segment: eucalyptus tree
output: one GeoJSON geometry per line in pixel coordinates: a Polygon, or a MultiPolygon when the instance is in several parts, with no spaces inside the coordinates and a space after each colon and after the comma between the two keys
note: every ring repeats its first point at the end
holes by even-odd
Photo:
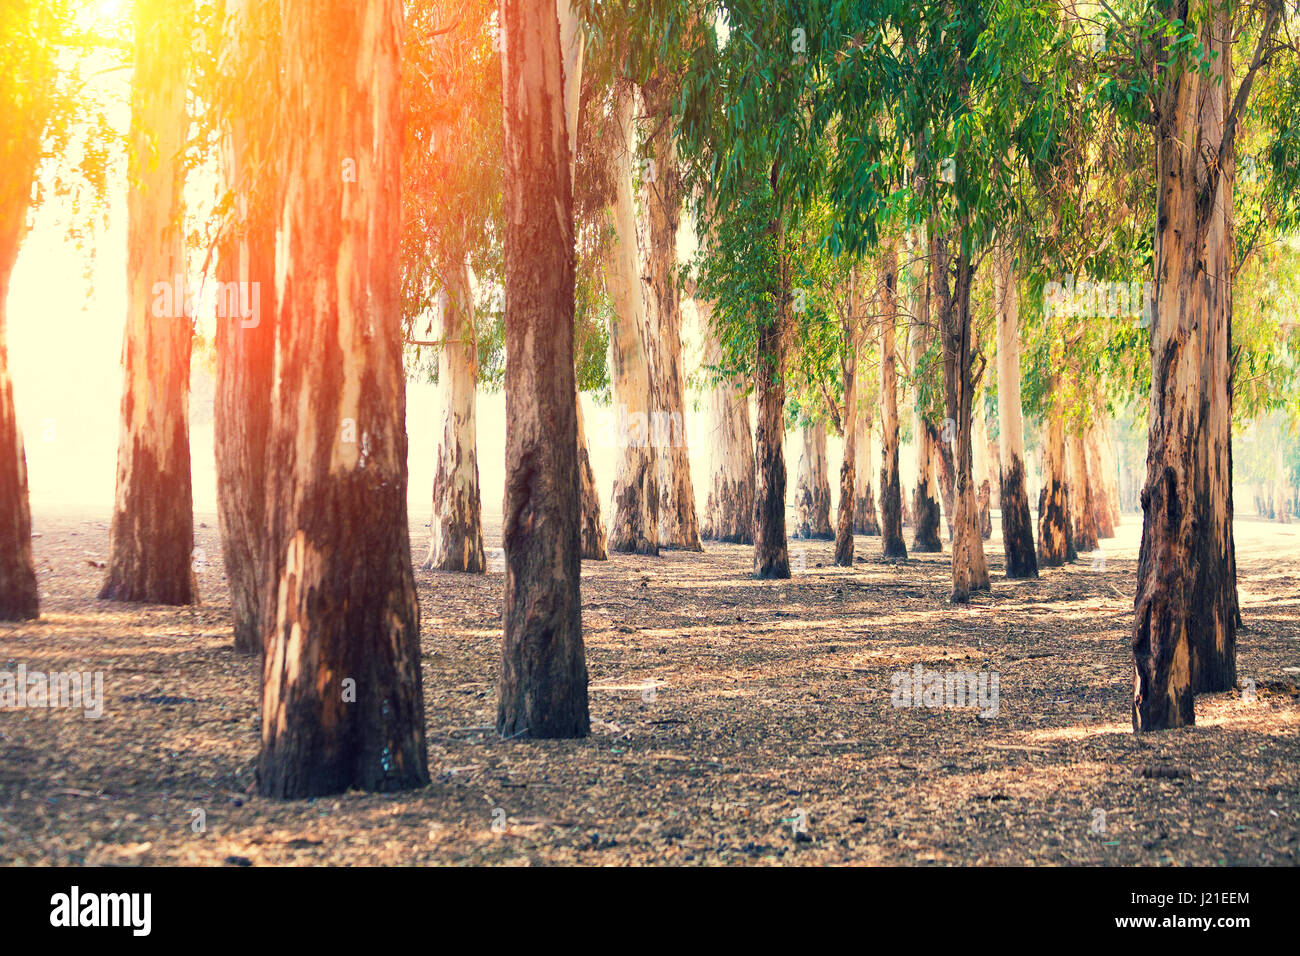
{"type": "Polygon", "coordinates": [[[219,232],[216,274],[220,292],[215,331],[216,368],[214,435],[218,514],[226,579],[230,593],[235,650],[241,653],[260,654],[273,624],[275,594],[266,569],[274,546],[267,540],[267,452],[271,415],[277,324],[275,239],[280,213],[279,144],[279,9],[274,0],[235,0],[226,5],[219,27],[221,51],[215,72],[198,80],[213,104],[213,124],[220,132],[225,217],[219,232]]]}
{"type": "Polygon", "coordinates": [[[1235,253],[1234,208],[1237,139],[1257,75],[1281,54],[1296,52],[1277,38],[1284,5],[1273,0],[1258,4],[1194,4],[1186,0],[1154,0],[1111,16],[1106,35],[1119,51],[1104,78],[1105,87],[1130,118],[1150,126],[1155,153],[1155,203],[1152,280],[1150,417],[1146,481],[1142,496],[1144,520],[1132,641],[1135,670],[1133,725],[1138,732],[1194,723],[1193,693],[1228,690],[1236,683],[1235,644],[1239,614],[1232,529],[1231,446],[1233,273],[1235,253]],[[1243,47],[1245,68],[1236,80],[1236,45],[1243,47]]]}
{"type": "Polygon", "coordinates": [[[581,624],[580,571],[580,494],[574,368],[575,251],[570,152],[565,99],[565,76],[555,0],[506,0],[501,4],[505,249],[507,438],[506,443],[505,542],[506,576],[503,643],[496,726],[502,737],[584,737],[589,731],[587,672],[581,624]]]}
{"type": "Polygon", "coordinates": [[[189,0],[138,0],[133,11],[136,33],[131,94],[131,132],[128,145],[127,310],[122,352],[123,378],[115,496],[106,577],[98,595],[103,599],[185,605],[199,602],[193,559],[194,534],[189,433],[189,382],[195,302],[186,286],[183,209],[186,168],[188,45],[175,40],[193,34],[194,9],[189,0]]]}
{"type": "Polygon", "coordinates": [[[862,455],[859,451],[860,427],[858,360],[862,347],[864,316],[858,288],[858,269],[850,267],[848,279],[848,293],[842,306],[840,364],[843,386],[843,410],[841,416],[841,430],[844,440],[839,486],[839,497],[835,533],[835,563],[840,566],[850,567],[853,561],[855,520],[858,504],[856,471],[862,464],[862,455]]]}
{"type": "Polygon", "coordinates": [[[912,426],[916,448],[916,479],[912,497],[913,529],[912,551],[920,553],[940,553],[943,549],[940,535],[941,517],[939,481],[939,447],[941,437],[938,412],[938,403],[932,370],[936,364],[934,327],[931,321],[933,294],[931,259],[927,242],[925,255],[912,263],[917,276],[914,283],[907,341],[912,400],[912,426]]]}
{"type": "MultiPolygon", "coordinates": [[[[358,788],[385,792],[428,783],[417,605],[406,510],[407,450],[400,303],[400,211],[403,126],[399,52],[403,17],[399,0],[381,0],[363,7],[345,0],[283,0],[281,7],[285,142],[280,278],[277,372],[270,429],[267,482],[269,539],[276,548],[268,565],[277,597],[274,624],[264,655],[258,790],[268,796],[293,799],[358,788]]],[[[564,407],[572,411],[572,391],[566,389],[564,407]]]]}
{"type": "Polygon", "coordinates": [[[651,364],[650,331],[638,262],[634,196],[635,136],[635,88],[626,81],[617,81],[613,93],[612,116],[606,136],[614,180],[613,235],[605,250],[605,277],[613,307],[609,339],[609,361],[616,412],[614,434],[617,445],[617,467],[612,495],[610,545],[614,551],[658,555],[661,539],[659,527],[662,497],[658,486],[664,471],[658,467],[662,436],[671,429],[652,427],[659,424],[651,364]]]}
{"type": "Polygon", "coordinates": [[[752,526],[754,503],[754,444],[749,409],[749,390],[742,375],[721,373],[722,349],[713,318],[713,300],[696,298],[696,303],[704,349],[704,374],[710,382],[709,397],[711,429],[708,436],[710,452],[710,481],[701,531],[702,539],[744,544],[753,544],[752,526]]]}
{"type": "Polygon", "coordinates": [[[472,272],[492,281],[498,278],[501,217],[501,174],[500,71],[492,3],[426,2],[409,5],[403,76],[407,114],[403,164],[402,255],[403,310],[410,341],[428,342],[436,350],[438,383],[443,416],[433,488],[431,534],[424,568],[478,573],[486,570],[477,456],[476,403],[482,338],[472,272]],[[433,339],[414,339],[419,318],[431,315],[433,339]]]}
{"type": "Polygon", "coordinates": [[[882,557],[893,560],[905,559],[908,553],[903,534],[903,498],[899,467],[900,447],[900,428],[898,402],[897,341],[899,306],[899,270],[896,246],[887,244],[881,256],[877,289],[880,365],[881,450],[880,489],[880,528],[882,540],[882,557]]]}
{"type": "MultiPolygon", "coordinates": [[[[0,179],[0,620],[27,620],[39,616],[39,595],[31,545],[31,522],[24,443],[15,408],[6,337],[9,284],[27,230],[34,197],[48,192],[34,188],[40,171],[54,159],[85,112],[75,92],[75,77],[59,70],[60,51],[77,31],[71,5],[63,0],[44,2],[17,0],[0,8],[0,34],[6,38],[0,53],[0,104],[6,125],[0,148],[5,174],[0,179]]],[[[93,179],[102,179],[103,170],[87,164],[93,179]]]]}
{"type": "MultiPolygon", "coordinates": [[[[651,0],[647,2],[580,0],[590,39],[589,69],[597,84],[611,94],[609,102],[629,97],[617,110],[627,109],[638,119],[636,140],[627,140],[621,132],[614,140],[621,151],[627,143],[634,151],[627,162],[639,187],[641,229],[636,229],[635,209],[623,209],[620,193],[611,212],[620,256],[630,254],[636,271],[616,267],[610,277],[620,303],[614,317],[620,328],[620,353],[637,368],[642,362],[634,353],[643,349],[651,388],[652,434],[639,458],[648,458],[656,472],[654,518],[657,546],[700,551],[700,532],[690,467],[684,388],[686,381],[682,352],[682,272],[677,253],[677,237],[690,185],[678,150],[683,83],[694,54],[713,36],[707,3],[702,0],[651,0]],[[633,336],[631,310],[641,311],[641,330],[633,336]]],[[[649,516],[650,507],[637,501],[640,494],[651,490],[643,479],[639,491],[620,479],[614,496],[649,516]]],[[[628,411],[628,418],[640,417],[642,400],[636,397],[628,411]]],[[[626,474],[641,474],[640,462],[626,474]]]]}
{"type": "Polygon", "coordinates": [[[928,3],[831,4],[820,27],[819,51],[827,73],[819,113],[828,124],[832,118],[856,134],[835,151],[827,192],[841,219],[832,238],[851,251],[876,241],[880,224],[893,218],[928,227],[933,290],[931,308],[942,346],[945,412],[955,431],[953,601],[967,601],[972,590],[989,587],[971,472],[971,408],[979,367],[972,359],[970,292],[974,273],[996,233],[1018,208],[1017,171],[1046,163],[1055,133],[1057,31],[1050,4],[1018,2],[989,6],[969,0],[928,3]],[[904,169],[912,173],[914,182],[905,183],[904,169]]]}
{"type": "Polygon", "coordinates": [[[1007,578],[1037,578],[1038,570],[1026,484],[1023,413],[1021,394],[1019,298],[1012,252],[1004,239],[994,252],[995,310],[997,329],[996,360],[997,364],[999,495],[1006,573],[1007,578]]]}
{"type": "Polygon", "coordinates": [[[699,203],[701,219],[717,235],[716,268],[703,270],[702,285],[710,289],[728,288],[726,297],[714,295],[714,317],[725,359],[752,370],[757,401],[754,536],[754,576],[761,578],[787,578],[790,574],[785,525],[786,472],[783,447],[788,352],[795,326],[792,233],[815,191],[817,143],[811,135],[810,92],[817,75],[814,25],[808,22],[806,4],[747,2],[724,4],[725,34],[704,26],[687,52],[689,67],[684,76],[678,143],[692,182],[707,188],[707,203],[699,203]],[[743,269],[728,268],[727,259],[744,262],[743,269]],[[727,242],[727,221],[734,244],[727,242]]]}

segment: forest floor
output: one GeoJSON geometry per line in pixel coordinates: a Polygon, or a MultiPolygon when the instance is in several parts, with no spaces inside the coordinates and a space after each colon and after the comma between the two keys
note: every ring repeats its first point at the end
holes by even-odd
{"type": "Polygon", "coordinates": [[[1242,691],[1197,697],[1195,727],[1138,737],[1131,732],[1130,633],[1140,519],[1130,514],[1104,552],[1026,583],[1003,580],[1000,539],[986,542],[994,588],[965,608],[949,605],[949,555],[919,555],[898,566],[879,560],[879,538],[857,538],[859,559],[850,570],[833,567],[831,542],[792,542],[797,571],[789,582],[751,581],[751,549],[727,544],[652,558],[619,555],[583,566],[583,614],[590,681],[591,736],[579,741],[500,740],[493,731],[503,575],[465,576],[419,570],[428,530],[414,522],[431,784],[397,795],[351,794],[284,804],[251,794],[259,734],[257,664],[233,654],[216,519],[200,515],[197,539],[202,606],[182,609],[97,601],[107,547],[107,520],[53,513],[34,516],[44,616],[30,625],[0,624],[0,671],[103,671],[104,714],[95,720],[74,709],[0,710],[0,864],[457,864],[1298,864],[1300,852],[1300,527],[1240,518],[1236,524],[1243,630],[1237,648],[1242,691]],[[915,667],[998,676],[997,711],[895,706],[893,675],[915,667]]]}

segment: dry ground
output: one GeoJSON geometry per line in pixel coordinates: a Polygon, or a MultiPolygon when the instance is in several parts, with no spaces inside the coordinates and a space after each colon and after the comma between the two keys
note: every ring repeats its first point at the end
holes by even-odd
{"type": "MultiPolygon", "coordinates": [[[[233,654],[215,518],[200,517],[202,606],[190,610],[95,601],[108,545],[105,519],[39,513],[34,524],[45,616],[36,624],[0,624],[0,669],[102,670],[107,713],[94,721],[73,710],[0,710],[0,863],[312,864],[481,863],[1296,864],[1300,854],[1300,527],[1238,520],[1240,592],[1247,629],[1240,635],[1239,672],[1255,692],[1200,697],[1195,728],[1137,738],[1129,731],[1130,666],[1128,649],[1139,519],[1129,516],[1104,555],[1024,583],[1001,580],[1001,542],[987,543],[995,589],[964,610],[948,605],[948,555],[930,555],[896,566],[879,561],[879,538],[859,538],[855,567],[833,568],[830,542],[800,544],[807,567],[786,583],[749,581],[750,549],[738,546],[583,564],[583,609],[591,684],[592,735],[578,742],[501,741],[493,735],[502,578],[418,572],[431,785],[419,791],[277,803],[250,794],[258,737],[256,664],[233,654]],[[891,676],[918,663],[934,669],[997,672],[999,712],[892,707],[891,676]]],[[[417,523],[411,537],[421,558],[427,531],[417,523]]]]}

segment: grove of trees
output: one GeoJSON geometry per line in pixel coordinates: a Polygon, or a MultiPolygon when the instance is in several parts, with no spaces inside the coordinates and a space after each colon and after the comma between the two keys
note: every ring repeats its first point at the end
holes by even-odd
{"type": "Polygon", "coordinates": [[[368,0],[134,0],[131,27],[106,46],[132,69],[129,133],[117,143],[77,93],[76,51],[99,42],[80,31],[75,0],[13,0],[4,4],[0,96],[8,126],[0,191],[0,619],[39,616],[24,450],[4,345],[6,291],[28,222],[52,183],[89,182],[86,204],[102,203],[103,168],[60,162],[70,140],[125,152],[128,285],[115,509],[103,600],[196,605],[188,400],[195,326],[184,286],[195,256],[217,287],[215,467],[235,649],[262,661],[259,792],[284,799],[428,783],[415,571],[407,514],[408,453],[436,460],[427,571],[487,573],[476,396],[505,391],[504,577],[495,730],[504,738],[582,738],[591,726],[581,592],[582,560],[748,545],[757,580],[792,576],[791,537],[833,540],[836,565],[884,558],[901,580],[916,552],[948,554],[950,603],[962,606],[1003,585],[987,557],[998,524],[1006,579],[1032,579],[1092,554],[1140,509],[1141,548],[1131,622],[1133,731],[1146,733],[1195,723],[1195,695],[1234,689],[1240,609],[1233,533],[1234,481],[1255,491],[1251,510],[1282,521],[1300,511],[1300,339],[1283,286],[1300,276],[1300,11],[1278,0],[1123,0],[1066,4],[1036,0],[368,0]],[[406,380],[436,378],[445,416],[437,448],[407,448],[406,380]],[[609,404],[616,445],[613,487],[598,487],[581,393],[609,404]],[[186,209],[186,177],[219,183],[212,208],[186,209]],[[695,391],[712,422],[707,435],[686,428],[695,391]],[[834,474],[827,443],[844,449],[834,474]]]}

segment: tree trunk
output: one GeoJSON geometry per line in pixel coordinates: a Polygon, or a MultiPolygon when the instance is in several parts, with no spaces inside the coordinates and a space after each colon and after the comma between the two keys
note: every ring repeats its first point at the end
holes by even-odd
{"type": "MultiPolygon", "coordinates": [[[[585,53],[585,37],[579,16],[568,0],[556,0],[556,12],[559,23],[563,74],[564,111],[569,149],[569,174],[571,185],[575,176],[582,71],[585,53]]],[[[599,495],[591,463],[580,394],[575,390],[578,471],[580,480],[580,528],[581,558],[585,560],[608,560],[607,534],[600,514],[599,495]]]]}
{"type": "Polygon", "coordinates": [[[877,536],[882,535],[872,480],[873,467],[873,431],[872,410],[868,407],[858,409],[856,417],[856,428],[854,482],[853,530],[855,534],[877,536]]]}
{"type": "MultiPolygon", "coordinates": [[[[913,499],[914,526],[912,552],[938,553],[943,551],[939,534],[940,524],[940,510],[936,475],[939,434],[920,405],[921,398],[918,393],[914,406],[914,431],[917,443],[917,476],[913,499]]],[[[918,297],[919,308],[914,308],[915,319],[910,327],[910,344],[914,375],[919,370],[929,337],[928,325],[930,321],[933,282],[926,280],[924,291],[918,297]]]]}
{"type": "Polygon", "coordinates": [[[827,437],[825,423],[805,424],[801,431],[801,447],[795,496],[796,518],[797,523],[794,538],[832,540],[835,532],[830,523],[830,490],[826,450],[827,437]]]}
{"type": "MultiPolygon", "coordinates": [[[[1196,28],[1202,46],[1214,57],[1205,73],[1193,68],[1180,69],[1163,89],[1155,134],[1158,184],[1154,260],[1155,307],[1151,332],[1152,381],[1146,481],[1142,496],[1144,517],[1132,642],[1135,667],[1133,722],[1136,732],[1193,724],[1193,692],[1230,690],[1236,683],[1235,638],[1239,614],[1232,529],[1230,336],[1232,289],[1232,147],[1228,142],[1226,169],[1216,160],[1224,142],[1228,96],[1232,95],[1231,38],[1224,8],[1200,12],[1196,28]]],[[[1169,13],[1188,15],[1185,3],[1169,13]]]]}
{"type": "Polygon", "coordinates": [[[1108,539],[1116,536],[1110,503],[1110,476],[1103,456],[1100,419],[1101,411],[1097,407],[1083,438],[1084,450],[1086,454],[1090,498],[1094,526],[1098,539],[1108,539]]]}
{"type": "Polygon", "coordinates": [[[468,265],[463,260],[446,271],[446,287],[439,297],[443,345],[439,358],[439,390],[443,413],[443,433],[439,448],[433,488],[433,509],[429,549],[424,569],[481,573],[486,570],[481,521],[481,505],[476,444],[475,394],[477,377],[477,348],[474,323],[474,308],[468,265]]]}
{"type": "Polygon", "coordinates": [[[142,2],[136,8],[136,62],[132,85],[132,115],[128,162],[128,310],[122,355],[124,373],[117,466],[116,501],[111,526],[108,572],[98,597],[102,599],[185,605],[199,602],[193,560],[193,522],[188,413],[189,376],[192,340],[192,309],[185,285],[186,267],[183,246],[184,145],[188,123],[185,104],[187,52],[175,37],[189,35],[190,13],[187,3],[142,2]]]}
{"type": "Polygon", "coordinates": [[[505,515],[506,586],[502,664],[498,688],[497,731],[504,737],[562,738],[587,736],[589,726],[586,665],[581,625],[579,495],[573,342],[575,260],[569,148],[564,130],[563,73],[555,0],[502,0],[503,75],[507,429],[505,515]]]}
{"type": "Polygon", "coordinates": [[[977,401],[972,411],[972,431],[973,477],[977,506],[977,523],[982,539],[990,539],[992,534],[990,465],[987,453],[989,445],[985,417],[982,402],[977,401]]]}
{"type": "Polygon", "coordinates": [[[970,295],[974,272],[969,258],[960,250],[955,257],[955,278],[950,294],[948,283],[950,252],[948,238],[936,235],[932,243],[932,263],[939,281],[935,284],[939,325],[943,338],[944,379],[947,417],[956,428],[953,468],[955,512],[953,520],[953,603],[968,602],[972,591],[990,589],[990,580],[979,527],[976,497],[972,473],[972,414],[974,383],[972,379],[970,295]]]}
{"type": "MultiPolygon", "coordinates": [[[[30,89],[40,89],[50,80],[54,67],[50,59],[34,51],[26,37],[18,39],[11,64],[16,61],[20,69],[0,76],[0,106],[6,119],[6,135],[0,142],[0,157],[4,162],[5,175],[0,178],[0,620],[25,620],[39,617],[39,594],[31,544],[31,519],[24,445],[15,407],[12,382],[8,367],[7,336],[7,298],[13,270],[27,229],[27,217],[47,116],[43,109],[32,109],[44,100],[27,95],[30,89]],[[20,58],[18,51],[31,53],[32,59],[20,58]]],[[[24,3],[11,10],[11,15],[29,18],[31,3],[24,3]]]]}
{"type": "Polygon", "coordinates": [[[398,278],[402,125],[400,82],[401,5],[395,0],[378,0],[364,7],[341,0],[282,0],[286,143],[278,360],[267,469],[269,538],[278,545],[272,577],[278,584],[274,629],[267,643],[263,673],[262,736],[257,772],[259,793],[277,798],[300,798],[348,790],[391,791],[428,783],[417,607],[406,510],[407,450],[398,278]],[[343,157],[356,176],[340,175],[337,157],[343,157]]]}
{"type": "MultiPolygon", "coordinates": [[[[766,320],[759,318],[756,334],[755,389],[757,394],[755,511],[753,524],[754,544],[754,577],[761,579],[788,579],[790,575],[785,519],[786,471],[783,446],[784,436],[785,371],[790,302],[789,261],[784,249],[784,231],[779,210],[768,228],[776,244],[777,283],[774,313],[766,320]]],[[[774,163],[771,173],[772,189],[776,192],[778,168],[774,163]]]]}
{"type": "MultiPolygon", "coordinates": [[[[712,483],[708,495],[702,535],[704,539],[743,544],[753,544],[754,488],[754,450],[748,400],[742,384],[734,379],[714,383],[709,396],[712,426],[710,438],[712,483]]],[[[697,305],[705,349],[705,366],[717,366],[722,359],[720,342],[712,324],[712,303],[699,301],[697,305]]]]}
{"type": "Polygon", "coordinates": [[[613,167],[616,183],[616,195],[613,213],[616,239],[606,252],[605,271],[613,307],[608,349],[616,411],[612,438],[617,450],[617,470],[613,490],[610,547],[617,552],[657,555],[661,539],[659,527],[661,497],[658,490],[657,435],[653,434],[653,392],[648,343],[648,330],[637,263],[635,213],[632,186],[635,105],[634,90],[622,83],[618,96],[618,119],[623,141],[615,145],[613,167]]]}
{"type": "Polygon", "coordinates": [[[1044,567],[1059,567],[1076,558],[1069,521],[1070,509],[1070,490],[1067,478],[1064,408],[1061,398],[1061,375],[1053,373],[1049,384],[1046,440],[1043,445],[1042,485],[1038,509],[1039,528],[1038,563],[1044,567]]]}
{"type": "Polygon", "coordinates": [[[986,418],[985,425],[986,451],[986,461],[990,476],[990,509],[1000,511],[1002,507],[1000,489],[1000,480],[991,480],[999,477],[999,442],[988,427],[991,419],[986,418]]]}
{"type": "Polygon", "coordinates": [[[944,522],[947,528],[949,540],[955,541],[954,521],[957,510],[955,499],[956,481],[954,455],[956,439],[955,426],[945,422],[943,428],[935,430],[935,436],[932,445],[937,478],[941,496],[944,522]]]}
{"type": "MultiPolygon", "coordinates": [[[[217,264],[220,295],[215,337],[216,355],[214,434],[219,525],[233,620],[235,651],[245,654],[261,654],[273,624],[275,594],[267,570],[271,550],[267,539],[266,476],[276,341],[275,239],[280,197],[273,164],[264,161],[270,144],[263,125],[238,112],[232,113],[225,140],[224,175],[234,201],[235,222],[220,244],[217,264]]],[[[267,0],[254,0],[231,6],[226,55],[230,70],[250,69],[245,58],[255,47],[251,38],[279,13],[267,0]]]]}
{"type": "Polygon", "coordinates": [[[644,170],[642,201],[648,220],[647,276],[649,296],[649,337],[653,356],[652,371],[657,415],[652,418],[652,433],[665,439],[660,443],[658,458],[659,512],[658,527],[660,547],[702,551],[690,465],[685,423],[684,380],[681,339],[682,323],[677,266],[677,234],[680,221],[682,187],[673,138],[671,87],[665,80],[655,79],[645,86],[645,101],[650,127],[646,147],[652,154],[644,170]]]}
{"type": "Polygon", "coordinates": [[[851,269],[848,314],[842,321],[841,369],[844,385],[844,404],[842,427],[844,443],[841,464],[835,535],[835,565],[846,567],[852,566],[854,549],[855,475],[858,455],[857,450],[858,433],[857,356],[859,345],[860,310],[858,297],[856,269],[851,269]]]}
{"type": "Polygon", "coordinates": [[[902,531],[902,495],[899,471],[899,437],[898,390],[896,358],[897,296],[897,255],[892,246],[887,246],[881,256],[878,296],[881,327],[881,384],[880,397],[882,420],[882,442],[880,479],[882,558],[906,560],[907,550],[902,531]]]}
{"type": "Polygon", "coordinates": [[[1073,523],[1074,546],[1079,553],[1095,552],[1098,546],[1098,535],[1095,520],[1095,505],[1092,492],[1092,483],[1088,472],[1085,433],[1076,425],[1070,431],[1067,454],[1070,478],[1070,511],[1073,523]]]}
{"type": "Polygon", "coordinates": [[[1007,578],[1015,579],[1037,578],[1038,570],[1026,484],[1021,388],[1018,313],[1018,296],[1010,249],[1001,243],[995,253],[995,307],[997,326],[997,357],[999,436],[999,497],[1007,578]]]}
{"type": "Polygon", "coordinates": [[[30,174],[27,189],[11,187],[4,190],[0,230],[0,451],[0,602],[0,621],[35,619],[39,616],[39,597],[31,543],[31,524],[24,445],[14,405],[12,383],[8,372],[6,299],[26,215],[26,201],[16,210],[15,193],[25,199],[30,193],[30,174]]]}
{"type": "Polygon", "coordinates": [[[581,558],[587,560],[608,560],[608,550],[606,532],[601,516],[594,470],[591,464],[580,397],[576,396],[575,409],[577,441],[577,454],[580,484],[580,538],[581,558]]]}
{"type": "Polygon", "coordinates": [[[1098,523],[1101,537],[1114,537],[1114,529],[1120,524],[1121,518],[1119,502],[1118,480],[1113,444],[1110,434],[1110,419],[1099,403],[1089,435],[1090,462],[1095,463],[1100,518],[1105,518],[1098,523]]]}

